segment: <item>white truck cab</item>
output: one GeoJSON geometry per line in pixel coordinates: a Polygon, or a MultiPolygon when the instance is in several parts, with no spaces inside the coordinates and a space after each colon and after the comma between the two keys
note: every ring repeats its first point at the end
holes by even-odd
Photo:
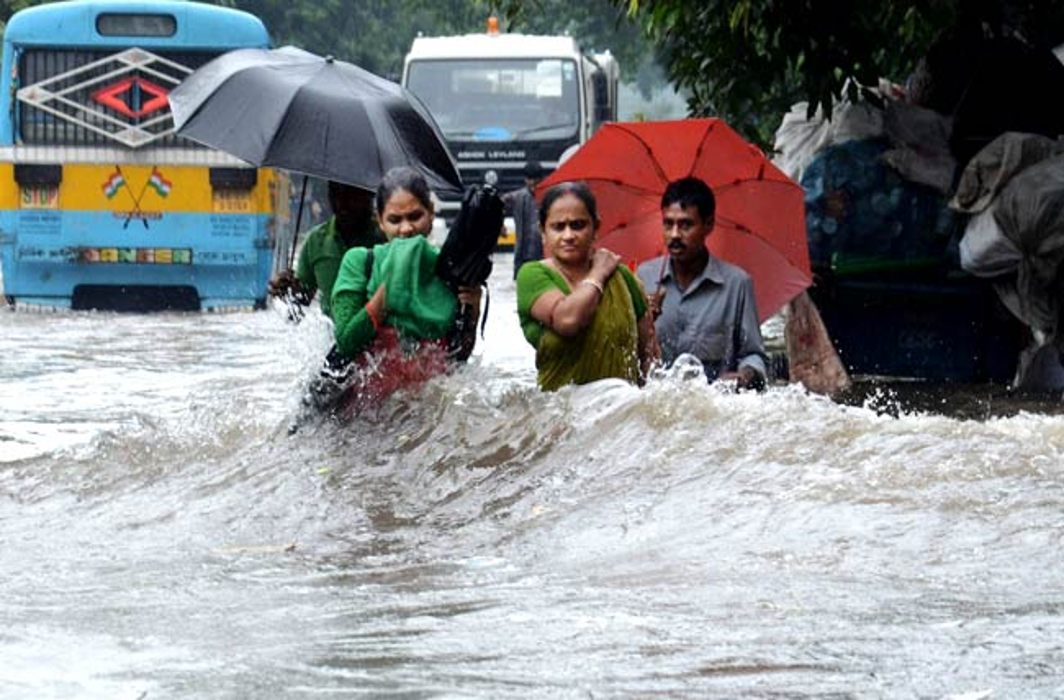
{"type": "MultiPolygon", "coordinates": [[[[538,161],[548,174],[557,166],[562,152],[587,140],[602,123],[616,119],[618,66],[610,53],[586,54],[572,37],[498,33],[489,21],[488,33],[457,36],[416,38],[404,62],[402,84],[426,105],[444,134],[466,186],[482,182],[496,185],[504,193],[525,185],[522,172],[527,161],[538,161]]],[[[458,209],[458,200],[441,201],[441,214],[449,220],[458,209]]]]}

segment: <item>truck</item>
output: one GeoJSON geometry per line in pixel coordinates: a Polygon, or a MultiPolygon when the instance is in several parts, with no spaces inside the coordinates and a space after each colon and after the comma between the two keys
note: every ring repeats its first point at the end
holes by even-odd
{"type": "MultiPolygon", "coordinates": [[[[427,106],[442,131],[466,185],[482,183],[494,185],[501,193],[524,187],[523,169],[528,161],[537,161],[549,175],[565,153],[586,141],[604,122],[616,120],[619,67],[610,52],[585,52],[571,36],[546,36],[499,32],[496,18],[489,19],[486,33],[458,36],[416,37],[405,59],[401,83],[427,106]]],[[[442,194],[438,212],[450,222],[461,204],[457,194],[442,194]]]]}

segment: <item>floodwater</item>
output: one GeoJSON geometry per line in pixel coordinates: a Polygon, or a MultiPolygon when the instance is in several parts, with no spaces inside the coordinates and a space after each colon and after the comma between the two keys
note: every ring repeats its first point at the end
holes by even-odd
{"type": "Polygon", "coordinates": [[[0,314],[0,698],[329,698],[899,697],[964,699],[1064,697],[1064,416],[1023,410],[981,419],[835,403],[788,386],[742,395],[678,375],[661,377],[642,390],[611,382],[544,395],[535,390],[532,355],[517,329],[509,258],[499,257],[487,332],[470,365],[347,424],[311,423],[289,436],[301,393],[327,347],[328,326],[316,315],[293,327],[280,309],[232,315],[0,314]]]}

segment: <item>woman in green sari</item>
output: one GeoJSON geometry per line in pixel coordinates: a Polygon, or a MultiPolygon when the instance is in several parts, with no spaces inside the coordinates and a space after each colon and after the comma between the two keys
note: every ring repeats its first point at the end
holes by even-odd
{"type": "Polygon", "coordinates": [[[402,388],[415,386],[448,369],[452,360],[465,361],[473,349],[481,289],[460,287],[456,295],[434,272],[440,251],[427,240],[435,216],[430,191],[425,178],[411,168],[396,168],[385,174],[376,196],[378,226],[389,242],[369,248],[353,248],[344,255],[332,294],[332,303],[336,348],[341,356],[353,361],[359,370],[347,392],[349,405],[373,403],[402,388]],[[455,336],[455,318],[461,305],[468,305],[475,313],[462,338],[455,336]]]}
{"type": "Polygon", "coordinates": [[[581,384],[613,377],[641,384],[651,364],[659,355],[645,294],[639,282],[612,251],[593,247],[599,224],[595,199],[585,184],[568,182],[555,185],[546,192],[539,210],[539,222],[546,256],[545,260],[526,263],[520,268],[517,278],[518,313],[525,338],[535,347],[539,387],[551,392],[567,384],[581,384]]]}

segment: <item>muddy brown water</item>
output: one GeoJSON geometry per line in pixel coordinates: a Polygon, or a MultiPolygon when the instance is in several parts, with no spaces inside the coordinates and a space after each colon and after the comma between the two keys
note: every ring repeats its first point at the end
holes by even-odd
{"type": "Polygon", "coordinates": [[[787,386],[741,395],[674,375],[639,390],[613,381],[544,395],[535,390],[532,354],[517,330],[507,258],[494,276],[488,333],[469,366],[348,424],[310,423],[289,436],[301,393],[326,347],[329,329],[317,315],[293,327],[280,310],[231,315],[0,314],[0,698],[461,697],[828,697],[1025,698],[1064,696],[1064,422],[1052,397],[1032,399],[980,388],[864,386],[837,403],[787,386]]]}

